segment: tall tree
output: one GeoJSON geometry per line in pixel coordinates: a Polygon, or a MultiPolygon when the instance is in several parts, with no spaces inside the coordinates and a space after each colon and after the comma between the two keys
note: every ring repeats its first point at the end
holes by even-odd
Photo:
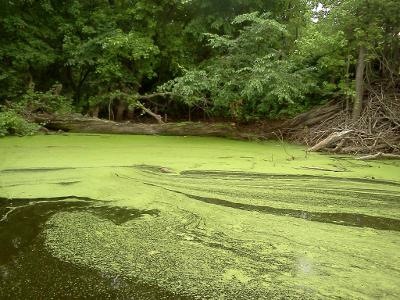
{"type": "Polygon", "coordinates": [[[348,41],[348,51],[354,57],[355,79],[355,95],[353,103],[353,118],[356,119],[360,116],[364,102],[364,96],[366,76],[370,76],[369,80],[376,76],[381,77],[386,74],[378,74],[379,72],[375,67],[376,62],[384,62],[384,69],[393,76],[393,67],[399,66],[399,62],[395,60],[394,52],[398,49],[399,41],[398,34],[400,31],[400,2],[395,0],[387,0],[383,1],[379,0],[330,0],[328,1],[322,1],[328,9],[329,13],[322,20],[323,26],[327,26],[325,30],[331,34],[336,31],[342,31],[348,41]],[[392,66],[387,64],[388,61],[394,62],[392,66]],[[368,69],[370,73],[364,72],[368,69]]]}

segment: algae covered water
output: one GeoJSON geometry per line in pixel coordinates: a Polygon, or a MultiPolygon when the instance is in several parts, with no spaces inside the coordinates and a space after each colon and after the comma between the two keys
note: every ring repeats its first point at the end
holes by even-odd
{"type": "Polygon", "coordinates": [[[257,143],[211,138],[91,135],[74,135],[0,138],[0,299],[28,298],[177,299],[389,298],[400,299],[400,165],[398,161],[362,162],[348,157],[306,153],[302,147],[273,142],[257,143]]]}

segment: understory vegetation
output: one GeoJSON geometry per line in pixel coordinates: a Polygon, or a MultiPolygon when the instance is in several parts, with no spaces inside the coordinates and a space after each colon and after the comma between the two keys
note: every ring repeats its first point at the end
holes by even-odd
{"type": "Polygon", "coordinates": [[[338,150],[355,146],[353,140],[365,141],[366,134],[371,140],[367,149],[398,152],[400,75],[400,2],[396,0],[326,0],[322,1],[296,0],[270,1],[216,0],[120,0],[62,1],[40,0],[4,1],[0,16],[0,134],[25,134],[34,132],[34,127],[22,120],[33,120],[36,113],[54,114],[79,113],[116,121],[145,121],[154,117],[158,122],[190,120],[248,122],[291,118],[326,103],[340,104],[337,114],[316,119],[318,128],[302,122],[290,128],[288,135],[298,141],[317,143],[333,133],[351,130],[346,140],[340,139],[329,147],[338,150]]]}

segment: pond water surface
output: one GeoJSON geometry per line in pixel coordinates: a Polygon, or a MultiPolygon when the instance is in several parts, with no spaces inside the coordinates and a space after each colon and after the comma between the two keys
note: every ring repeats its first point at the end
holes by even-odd
{"type": "Polygon", "coordinates": [[[306,153],[303,147],[273,142],[256,143],[213,138],[102,135],[73,134],[0,139],[0,299],[79,299],[86,298],[109,299],[264,299],[377,298],[400,299],[400,161],[362,162],[349,157],[306,153]]]}

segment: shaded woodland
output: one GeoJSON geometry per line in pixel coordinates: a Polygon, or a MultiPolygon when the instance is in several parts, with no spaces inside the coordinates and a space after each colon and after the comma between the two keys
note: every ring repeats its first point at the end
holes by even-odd
{"type": "MultiPolygon", "coordinates": [[[[330,0],[322,1],[290,0],[274,1],[214,0],[108,1],[96,0],[84,1],[19,0],[2,1],[0,15],[0,135],[35,133],[41,126],[57,129],[56,123],[80,120],[85,123],[102,124],[97,131],[110,132],[104,129],[105,124],[134,123],[157,123],[155,133],[165,133],[166,123],[183,121],[224,122],[228,131],[238,131],[240,136],[276,137],[309,145],[311,150],[322,150],[340,153],[367,153],[381,157],[400,153],[400,2],[396,0],[330,0]]],[[[63,130],[85,131],[85,127],[71,129],[64,124],[63,130]]],[[[202,125],[193,125],[196,131],[202,125]]]]}

